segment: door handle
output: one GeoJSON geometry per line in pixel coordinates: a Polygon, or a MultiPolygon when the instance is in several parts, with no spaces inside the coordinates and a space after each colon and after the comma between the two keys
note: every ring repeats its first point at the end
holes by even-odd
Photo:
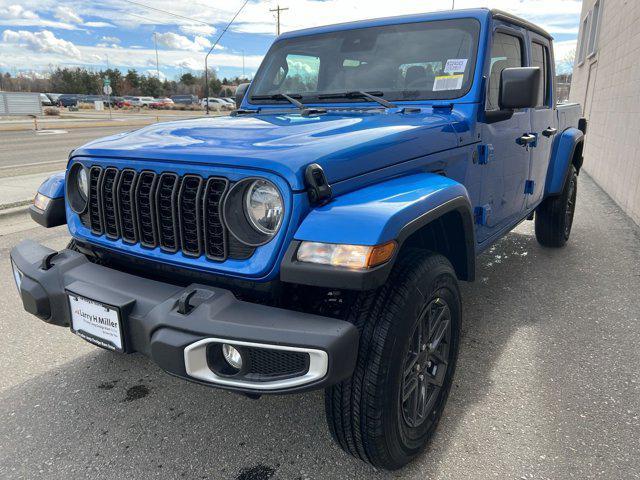
{"type": "Polygon", "coordinates": [[[535,142],[537,137],[533,134],[525,134],[523,135],[516,140],[519,145],[526,146],[535,142]]]}
{"type": "Polygon", "coordinates": [[[543,135],[546,137],[550,137],[554,135],[558,132],[558,129],[552,127],[548,127],[548,128],[542,131],[542,135],[543,135]]]}

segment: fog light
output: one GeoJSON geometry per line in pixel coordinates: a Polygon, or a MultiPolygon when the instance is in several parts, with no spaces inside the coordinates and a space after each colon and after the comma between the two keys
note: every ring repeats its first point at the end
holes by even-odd
{"type": "Polygon", "coordinates": [[[228,364],[232,367],[237,370],[241,370],[243,365],[242,355],[236,348],[231,345],[227,344],[222,344],[222,350],[224,358],[228,364]]]}

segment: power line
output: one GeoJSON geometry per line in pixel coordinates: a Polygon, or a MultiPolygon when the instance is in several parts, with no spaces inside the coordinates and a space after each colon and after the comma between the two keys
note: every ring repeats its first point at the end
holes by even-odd
{"type": "Polygon", "coordinates": [[[224,29],[220,34],[208,52],[205,57],[205,87],[206,109],[206,114],[209,115],[209,96],[208,73],[208,58],[211,53],[218,44],[222,37],[230,27],[241,12],[247,4],[249,0],[245,0],[245,1],[224,29]]]}
{"type": "MultiPolygon", "coordinates": [[[[121,0],[121,1],[155,11],[168,15],[190,21],[200,23],[207,26],[211,26],[212,25],[204,21],[181,15],[161,9],[144,4],[131,0],[121,0]]],[[[131,14],[135,16],[139,16],[140,15],[131,14]]]]}

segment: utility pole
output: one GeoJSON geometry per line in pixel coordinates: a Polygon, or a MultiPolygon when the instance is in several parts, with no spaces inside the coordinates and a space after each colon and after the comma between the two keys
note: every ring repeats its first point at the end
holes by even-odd
{"type": "Polygon", "coordinates": [[[280,13],[283,11],[289,10],[289,8],[281,8],[278,3],[277,8],[268,10],[271,12],[276,12],[277,18],[277,35],[279,36],[281,32],[280,23],[280,13]]]}
{"type": "Polygon", "coordinates": [[[157,44],[157,34],[158,33],[154,32],[154,41],[156,57],[157,77],[158,80],[160,80],[159,63],[158,51],[157,44]]]}
{"type": "Polygon", "coordinates": [[[452,0],[452,10],[456,9],[455,8],[455,0],[452,0]]]}

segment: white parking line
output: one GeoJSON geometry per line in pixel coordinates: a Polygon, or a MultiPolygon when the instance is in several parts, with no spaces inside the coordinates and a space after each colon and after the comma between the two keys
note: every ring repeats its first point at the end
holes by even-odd
{"type": "Polygon", "coordinates": [[[66,134],[69,132],[65,130],[60,130],[52,129],[50,130],[40,130],[36,131],[36,135],[51,135],[66,134]]]}

